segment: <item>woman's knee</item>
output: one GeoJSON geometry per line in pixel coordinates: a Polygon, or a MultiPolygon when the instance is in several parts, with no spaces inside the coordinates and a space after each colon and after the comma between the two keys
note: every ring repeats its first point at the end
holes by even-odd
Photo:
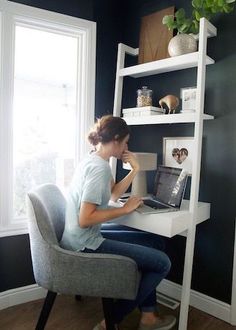
{"type": "Polygon", "coordinates": [[[164,253],[165,255],[165,264],[164,271],[166,274],[166,276],[169,272],[171,268],[171,261],[168,256],[164,253]]]}
{"type": "Polygon", "coordinates": [[[169,272],[171,268],[171,262],[167,254],[163,252],[159,252],[159,258],[157,260],[157,267],[160,273],[161,272],[163,275],[163,277],[167,275],[169,272]]]}

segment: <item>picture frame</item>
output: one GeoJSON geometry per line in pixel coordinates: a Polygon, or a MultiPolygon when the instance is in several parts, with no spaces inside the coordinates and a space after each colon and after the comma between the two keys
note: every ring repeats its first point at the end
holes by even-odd
{"type": "Polygon", "coordinates": [[[181,112],[195,112],[196,110],[196,98],[197,88],[195,87],[185,87],[187,88],[182,88],[180,92],[180,96],[182,100],[182,108],[181,112]]]}
{"type": "Polygon", "coordinates": [[[192,175],[192,168],[194,148],[194,141],[193,137],[164,137],[163,140],[163,165],[166,166],[181,168],[187,171],[188,175],[192,175]]]}

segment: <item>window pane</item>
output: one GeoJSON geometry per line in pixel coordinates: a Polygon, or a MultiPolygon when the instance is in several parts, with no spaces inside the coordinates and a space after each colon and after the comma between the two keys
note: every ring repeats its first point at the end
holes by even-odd
{"type": "Polygon", "coordinates": [[[75,159],[76,123],[76,102],[77,52],[77,38],[28,27],[16,26],[15,51],[14,104],[13,129],[14,199],[14,218],[25,218],[25,195],[27,191],[40,184],[49,182],[58,184],[62,189],[68,185],[74,170],[75,159]]]}

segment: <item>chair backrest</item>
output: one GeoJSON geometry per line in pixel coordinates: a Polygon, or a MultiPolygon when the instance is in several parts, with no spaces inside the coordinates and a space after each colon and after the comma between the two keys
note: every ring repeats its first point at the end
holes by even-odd
{"type": "Polygon", "coordinates": [[[45,184],[38,187],[34,190],[28,193],[28,197],[35,217],[29,216],[31,224],[32,226],[32,222],[36,221],[41,234],[46,242],[53,244],[57,244],[61,239],[64,230],[65,222],[65,206],[66,202],[64,197],[61,192],[56,185],[52,184],[45,184]]]}
{"type": "Polygon", "coordinates": [[[52,266],[51,246],[56,245],[58,246],[64,230],[65,222],[65,206],[66,204],[65,199],[58,187],[52,184],[44,184],[29,192],[27,198],[27,206],[29,221],[29,231],[31,252],[34,275],[36,282],[43,287],[49,289],[53,287],[53,278],[54,276],[52,266]]]}

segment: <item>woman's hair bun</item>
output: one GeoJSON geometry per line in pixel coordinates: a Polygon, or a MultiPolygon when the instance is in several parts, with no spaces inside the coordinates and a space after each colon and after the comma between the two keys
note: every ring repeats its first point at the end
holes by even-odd
{"type": "Polygon", "coordinates": [[[115,117],[111,115],[106,115],[97,120],[97,121],[91,131],[89,132],[88,137],[89,142],[94,146],[98,145],[100,142],[103,143],[108,143],[113,140],[122,141],[123,138],[129,134],[130,134],[130,132],[129,128],[126,123],[123,119],[119,117],[115,117]]]}
{"type": "Polygon", "coordinates": [[[88,141],[89,141],[91,145],[95,146],[98,145],[101,140],[100,136],[99,136],[98,132],[94,131],[91,131],[88,135],[88,141]]]}

